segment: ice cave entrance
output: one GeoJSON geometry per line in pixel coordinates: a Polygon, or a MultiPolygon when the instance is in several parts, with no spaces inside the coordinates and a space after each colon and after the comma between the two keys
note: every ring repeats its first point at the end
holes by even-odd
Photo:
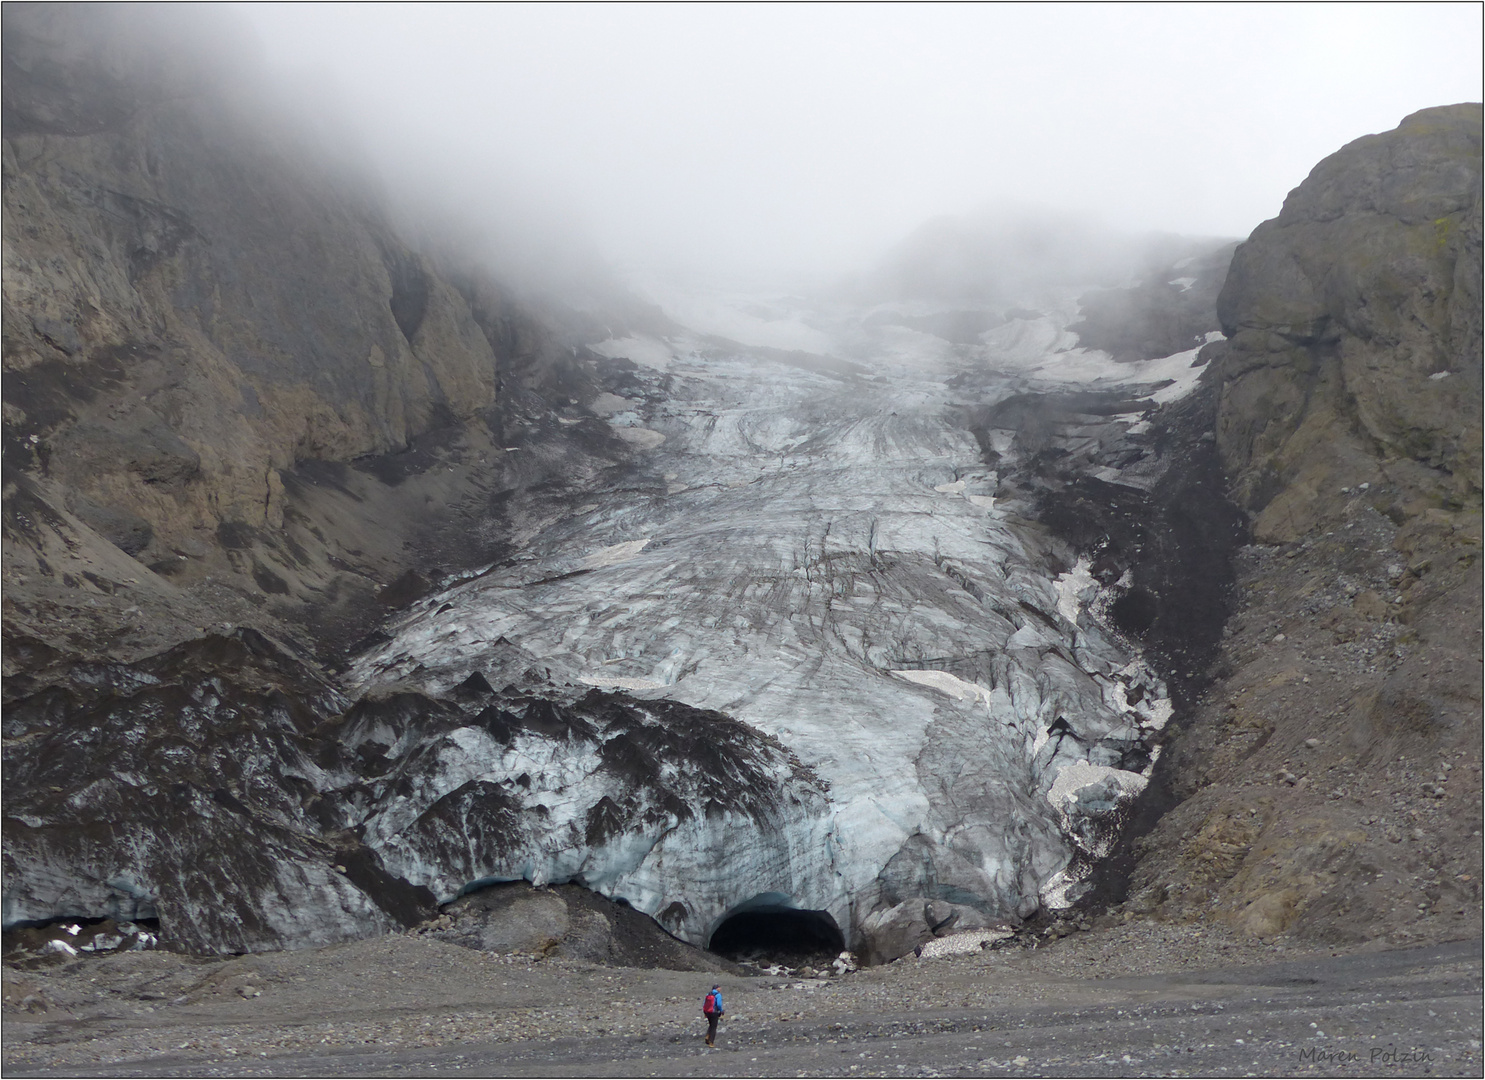
{"type": "Polygon", "coordinates": [[[827,911],[801,909],[791,906],[784,894],[764,893],[734,908],[717,924],[710,937],[708,947],[711,951],[734,958],[765,958],[794,959],[816,956],[833,958],[845,949],[844,937],[836,921],[827,911]]]}

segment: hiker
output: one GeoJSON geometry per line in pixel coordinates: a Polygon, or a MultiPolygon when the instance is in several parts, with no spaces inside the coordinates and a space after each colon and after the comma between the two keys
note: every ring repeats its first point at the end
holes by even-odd
{"type": "Polygon", "coordinates": [[[722,993],[719,985],[714,985],[706,996],[703,1005],[703,1014],[708,1023],[708,1030],[705,1040],[707,1046],[714,1048],[718,1022],[724,1011],[722,993]]]}

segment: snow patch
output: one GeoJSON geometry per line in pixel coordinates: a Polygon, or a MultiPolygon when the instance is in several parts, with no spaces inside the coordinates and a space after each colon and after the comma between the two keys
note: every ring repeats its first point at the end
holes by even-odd
{"type": "Polygon", "coordinates": [[[653,449],[666,442],[666,436],[662,433],[644,427],[622,426],[611,422],[610,427],[620,439],[640,449],[653,449]]]}
{"type": "Polygon", "coordinates": [[[587,685],[598,687],[610,687],[634,691],[666,689],[666,684],[651,679],[623,677],[613,677],[598,675],[580,675],[578,680],[587,685]]]}
{"type": "Polygon", "coordinates": [[[1071,906],[1073,902],[1068,892],[1081,882],[1081,878],[1065,868],[1056,872],[1043,884],[1039,894],[1043,907],[1051,911],[1065,910],[1071,906]]]}
{"type": "Polygon", "coordinates": [[[937,691],[957,700],[964,701],[983,701],[988,705],[991,700],[991,692],[978,684],[967,682],[947,672],[936,670],[910,669],[897,669],[891,673],[908,681],[937,691]]]}
{"type": "Polygon", "coordinates": [[[638,540],[625,542],[602,548],[588,555],[579,566],[580,570],[592,570],[615,565],[636,557],[649,544],[649,537],[638,540]]]}
{"type": "Polygon", "coordinates": [[[1057,610],[1070,623],[1076,625],[1084,604],[1098,588],[1098,584],[1091,574],[1091,563],[1087,557],[1080,557],[1072,570],[1059,575],[1053,583],[1057,596],[1057,610]]]}
{"type": "Polygon", "coordinates": [[[1151,702],[1148,707],[1142,714],[1142,718],[1144,725],[1156,730],[1162,729],[1172,716],[1174,707],[1169,698],[1158,698],[1151,702]]]}
{"type": "Polygon", "coordinates": [[[987,510],[993,510],[996,500],[993,495],[978,494],[967,494],[966,490],[973,479],[975,486],[983,489],[988,486],[993,488],[995,481],[993,473],[988,480],[984,477],[962,478],[953,482],[935,485],[934,490],[940,493],[964,497],[971,505],[987,510]]]}
{"type": "Polygon", "coordinates": [[[1091,765],[1085,759],[1076,763],[1064,766],[1059,770],[1047,795],[1048,800],[1055,808],[1062,809],[1061,803],[1071,799],[1080,789],[1112,778],[1122,788],[1124,793],[1131,796],[1139,794],[1149,781],[1141,774],[1108,766],[1091,765]]]}
{"type": "Polygon", "coordinates": [[[1004,929],[982,929],[961,932],[934,939],[923,944],[921,955],[923,959],[934,959],[948,956],[979,952],[993,942],[1010,938],[1014,936],[1012,931],[1004,929]]]}
{"type": "MultiPolygon", "coordinates": [[[[1206,333],[1204,340],[1193,348],[1159,358],[1131,363],[1116,363],[1107,352],[1066,345],[1059,339],[1047,339],[1048,349],[1038,357],[1016,355],[1017,366],[1027,375],[1042,383],[1057,385],[1078,384],[1086,390],[1107,390],[1115,387],[1165,383],[1147,396],[1157,404],[1166,404],[1186,396],[1195,386],[1203,369],[1192,366],[1202,346],[1226,339],[1219,331],[1206,333]]],[[[994,354],[992,361],[999,361],[1003,358],[994,354]]]]}
{"type": "Polygon", "coordinates": [[[588,406],[591,411],[601,416],[607,416],[628,410],[634,404],[627,399],[606,391],[597,396],[588,406]]]}

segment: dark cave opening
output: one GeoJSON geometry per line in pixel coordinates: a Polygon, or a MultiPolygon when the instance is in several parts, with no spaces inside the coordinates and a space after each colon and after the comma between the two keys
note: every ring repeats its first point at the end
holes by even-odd
{"type": "Polygon", "coordinates": [[[843,934],[833,917],[826,911],[789,908],[782,905],[750,908],[729,916],[713,932],[708,946],[711,951],[733,958],[763,958],[795,961],[811,958],[833,959],[846,948],[843,934]]]}
{"type": "Polygon", "coordinates": [[[28,970],[58,962],[82,952],[98,955],[144,948],[171,949],[175,947],[161,941],[160,921],[154,917],[125,920],[120,924],[110,917],[93,916],[42,920],[25,920],[13,922],[0,933],[0,952],[7,966],[17,966],[28,970]],[[61,942],[73,951],[69,954],[46,955],[46,946],[53,941],[61,942]],[[140,937],[141,933],[149,935],[153,941],[140,937]]]}

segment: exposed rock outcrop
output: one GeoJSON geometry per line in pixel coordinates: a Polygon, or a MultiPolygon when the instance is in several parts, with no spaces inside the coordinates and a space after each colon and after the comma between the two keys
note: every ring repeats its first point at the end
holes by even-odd
{"type": "Polygon", "coordinates": [[[1481,805],[1481,106],[1459,105],[1416,112],[1393,131],[1359,139],[1325,160],[1236,254],[1218,306],[1228,340],[1205,350],[1221,393],[1215,436],[1235,497],[1252,514],[1256,543],[1237,562],[1238,603],[1213,670],[1219,680],[1163,759],[1181,803],[1140,840],[1127,910],[1181,920],[1219,918],[1260,937],[1288,934],[1334,942],[1435,940],[1479,931],[1481,805]]]}
{"type": "Polygon", "coordinates": [[[1361,138],[1320,163],[1286,201],[1280,216],[1260,226],[1237,251],[1217,308],[1228,340],[1219,364],[1222,387],[1217,428],[1218,445],[1239,501],[1256,514],[1255,535],[1262,541],[1290,542],[1319,527],[1343,505],[1352,489],[1368,484],[1366,500],[1400,523],[1430,508],[1477,508],[1481,481],[1481,106],[1458,105],[1414,113],[1393,131],[1361,138]]]}
{"type": "Polygon", "coordinates": [[[250,65],[221,43],[238,38],[229,13],[19,3],[5,8],[4,315],[7,626],[64,647],[133,657],[193,636],[213,622],[255,623],[318,648],[365,632],[354,625],[380,610],[378,591],[410,569],[474,564],[490,554],[490,497],[564,471],[581,477],[592,453],[601,469],[626,455],[617,439],[570,446],[566,462],[512,462],[506,449],[552,426],[550,402],[589,397],[591,376],[554,323],[504,290],[466,258],[417,250],[395,230],[376,194],[270,97],[250,65]]]}
{"type": "Polygon", "coordinates": [[[1211,250],[1185,254],[1166,268],[1151,273],[1133,287],[1095,291],[1080,298],[1081,318],[1068,328],[1077,334],[1083,346],[1105,350],[1118,362],[1136,362],[1170,355],[1207,343],[1209,333],[1220,329],[1214,304],[1224,284],[1236,242],[1214,244],[1211,250]]]}

